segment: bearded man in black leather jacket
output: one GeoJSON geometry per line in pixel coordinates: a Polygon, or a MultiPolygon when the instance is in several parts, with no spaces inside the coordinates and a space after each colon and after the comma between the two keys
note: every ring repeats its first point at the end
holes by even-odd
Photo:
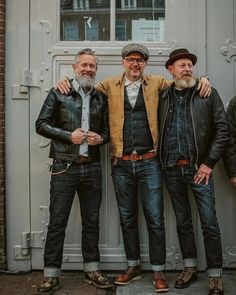
{"type": "Polygon", "coordinates": [[[44,255],[44,278],[38,290],[42,294],[54,292],[59,286],[59,277],[61,269],[65,232],[73,200],[76,192],[78,193],[80,204],[82,223],[82,252],[84,264],[85,281],[100,288],[108,288],[113,287],[108,278],[99,271],[99,251],[98,247],[99,235],[99,212],[102,195],[102,176],[100,162],[100,146],[108,142],[109,136],[107,102],[107,97],[94,88],[95,78],[97,70],[97,58],[91,49],[87,48],[80,51],[76,56],[73,66],[75,77],[71,91],[67,94],[63,94],[52,88],[45,101],[36,122],[36,130],[39,134],[52,140],[49,157],[53,158],[53,163],[51,169],[50,198],[50,217],[44,255]]]}
{"type": "Polygon", "coordinates": [[[197,87],[197,80],[192,76],[197,57],[186,49],[180,48],[171,52],[166,67],[173,76],[174,82],[160,97],[158,112],[160,135],[159,144],[160,158],[163,168],[164,176],[177,221],[177,230],[183,261],[184,269],[175,282],[175,287],[180,289],[188,287],[191,283],[197,280],[197,252],[192,221],[190,202],[188,196],[188,186],[192,190],[199,214],[203,233],[209,283],[209,295],[223,295],[223,286],[221,278],[222,272],[222,254],[221,237],[215,210],[215,201],[212,171],[214,166],[221,157],[229,138],[227,120],[223,104],[216,89],[212,88],[211,94],[204,98],[200,97],[197,87]]]}

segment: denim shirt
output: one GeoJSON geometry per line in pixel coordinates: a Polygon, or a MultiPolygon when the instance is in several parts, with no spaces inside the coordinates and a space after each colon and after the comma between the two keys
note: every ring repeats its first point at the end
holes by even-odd
{"type": "Polygon", "coordinates": [[[190,160],[190,162],[194,163],[195,155],[194,138],[193,133],[192,122],[190,112],[190,98],[188,95],[188,90],[179,91],[173,88],[173,92],[171,106],[171,112],[172,116],[169,122],[169,128],[167,125],[167,132],[166,141],[168,152],[166,161],[166,165],[169,166],[175,165],[178,159],[182,159],[182,158],[190,160]]]}

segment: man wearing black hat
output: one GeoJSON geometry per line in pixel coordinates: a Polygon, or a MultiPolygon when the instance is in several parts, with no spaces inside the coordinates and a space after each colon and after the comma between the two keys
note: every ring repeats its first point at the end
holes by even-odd
{"type": "Polygon", "coordinates": [[[193,282],[197,280],[197,253],[192,222],[191,211],[188,195],[188,186],[191,188],[196,202],[200,218],[204,239],[205,250],[207,263],[207,271],[209,278],[209,295],[223,295],[223,289],[221,277],[222,267],[222,252],[220,232],[215,210],[215,205],[214,188],[212,174],[212,170],[214,166],[221,157],[225,146],[229,138],[227,121],[224,106],[217,92],[213,87],[211,94],[205,98],[201,98],[197,89],[198,84],[193,75],[194,66],[197,61],[197,57],[186,49],[177,49],[170,53],[168,61],[166,63],[166,67],[172,75],[174,80],[174,84],[164,91],[161,96],[158,111],[158,115],[160,134],[159,142],[161,163],[164,170],[164,175],[176,217],[178,237],[183,258],[184,269],[175,282],[175,288],[186,288],[193,282]]]}
{"type": "MultiPolygon", "coordinates": [[[[112,175],[119,211],[124,244],[128,267],[126,271],[115,278],[114,282],[118,285],[125,285],[141,278],[140,259],[140,247],[138,223],[138,198],[140,197],[147,226],[149,238],[149,253],[151,266],[153,273],[153,282],[156,292],[165,292],[169,291],[167,280],[163,273],[166,258],[165,232],[163,211],[162,174],[159,159],[157,155],[158,137],[157,111],[159,100],[159,93],[169,86],[171,82],[160,76],[148,75],[144,75],[144,70],[147,64],[149,57],[149,51],[145,46],[136,43],[132,43],[124,46],[121,52],[124,73],[120,76],[107,78],[97,85],[97,89],[108,96],[109,123],[110,129],[110,142],[112,162],[112,175]]],[[[202,94],[208,91],[203,86],[201,89],[202,94]]],[[[67,91],[66,88],[60,87],[61,90],[67,91]]],[[[209,85],[208,81],[205,81],[207,85],[209,85]]]]}

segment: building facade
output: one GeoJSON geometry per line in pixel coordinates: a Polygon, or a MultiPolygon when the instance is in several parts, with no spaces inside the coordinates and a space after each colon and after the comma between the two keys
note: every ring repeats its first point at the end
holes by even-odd
{"type": "MultiPolygon", "coordinates": [[[[5,0],[0,2],[0,59],[1,74],[0,87],[0,165],[1,169],[0,176],[1,185],[0,198],[0,233],[1,237],[0,250],[0,266],[13,270],[23,270],[40,269],[44,266],[42,257],[48,222],[49,188],[50,175],[48,171],[48,148],[50,141],[36,134],[34,124],[47,93],[57,80],[65,76],[72,76],[71,64],[77,51],[88,46],[94,49],[99,59],[97,82],[111,75],[119,75],[122,71],[120,52],[122,47],[130,42],[140,42],[147,46],[150,51],[151,57],[146,70],[147,73],[163,75],[169,77],[164,65],[171,50],[180,47],[186,47],[198,56],[197,75],[208,75],[212,84],[218,89],[225,105],[236,92],[236,0],[223,1],[219,0],[119,0],[113,1],[89,0],[12,0],[6,2],[6,47],[4,55],[5,9],[5,0]],[[4,91],[4,72],[6,82],[4,91]]],[[[126,260],[124,253],[118,213],[110,172],[109,144],[102,149],[103,189],[104,187],[100,223],[100,235],[101,265],[103,269],[124,269],[126,260]]],[[[229,184],[221,161],[216,167],[214,172],[216,191],[216,204],[223,241],[224,257],[224,267],[236,267],[236,192],[229,184]]],[[[63,257],[63,269],[82,269],[81,242],[81,226],[78,200],[75,198],[68,226],[63,257]]],[[[169,198],[165,190],[165,213],[167,248],[167,269],[182,269],[180,251],[176,231],[174,215],[169,198]]],[[[140,231],[142,262],[142,267],[149,270],[147,230],[140,207],[140,231]]],[[[199,269],[204,269],[205,262],[201,230],[194,202],[192,202],[199,259],[199,269]]]]}

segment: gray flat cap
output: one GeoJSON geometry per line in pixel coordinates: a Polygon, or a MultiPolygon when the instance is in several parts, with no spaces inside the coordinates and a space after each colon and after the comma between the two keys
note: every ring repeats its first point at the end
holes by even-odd
{"type": "Polygon", "coordinates": [[[130,43],[132,44],[125,45],[122,49],[121,54],[122,58],[123,58],[133,52],[137,52],[142,54],[146,61],[147,60],[149,59],[149,53],[148,49],[144,46],[140,44],[136,43],[130,43]]]}

